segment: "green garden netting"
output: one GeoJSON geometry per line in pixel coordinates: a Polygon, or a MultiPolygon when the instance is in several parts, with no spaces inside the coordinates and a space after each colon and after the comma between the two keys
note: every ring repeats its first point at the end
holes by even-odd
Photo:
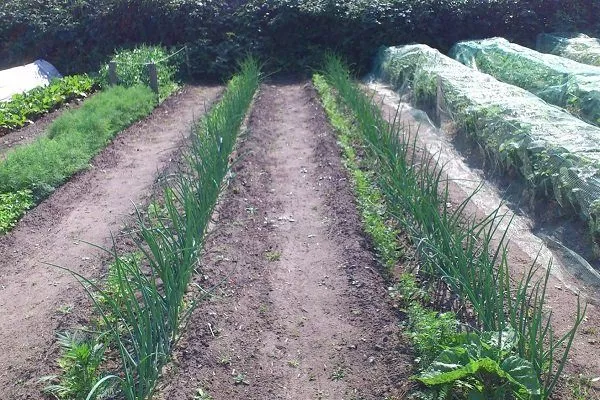
{"type": "Polygon", "coordinates": [[[548,102],[563,108],[590,123],[600,126],[600,67],[583,64],[563,57],[542,53],[510,42],[502,38],[493,38],[479,41],[468,41],[457,43],[450,51],[451,56],[466,65],[489,74],[502,81],[518,86],[535,94],[548,102]]]}
{"type": "Polygon", "coordinates": [[[562,207],[572,207],[584,217],[590,219],[590,227],[594,233],[600,232],[600,224],[595,224],[600,212],[600,128],[587,124],[559,108],[545,102],[531,93],[515,86],[500,82],[488,75],[470,68],[425,45],[409,45],[382,49],[377,58],[374,77],[390,84],[397,89],[402,88],[409,89],[415,105],[431,112],[434,119],[439,122],[451,122],[459,133],[467,135],[481,145],[488,155],[506,169],[513,168],[519,171],[528,185],[538,193],[554,197],[562,207]]]}
{"type": "Polygon", "coordinates": [[[557,55],[590,65],[600,66],[600,39],[590,37],[584,34],[556,33],[545,33],[538,35],[536,47],[538,51],[557,55]]]}

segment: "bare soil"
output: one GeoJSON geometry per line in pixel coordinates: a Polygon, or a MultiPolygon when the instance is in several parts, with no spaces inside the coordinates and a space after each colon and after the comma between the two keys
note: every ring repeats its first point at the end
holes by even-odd
{"type": "Polygon", "coordinates": [[[191,131],[192,124],[218,96],[221,87],[195,87],[187,86],[178,94],[167,100],[148,117],[119,134],[107,148],[91,162],[90,169],[77,175],[41,204],[26,215],[12,232],[0,238],[0,378],[0,399],[41,399],[39,378],[54,371],[58,351],[55,339],[56,332],[71,326],[84,318],[89,305],[82,288],[71,275],[46,263],[65,267],[91,278],[98,278],[104,273],[103,266],[108,257],[106,253],[84,242],[92,243],[107,248],[112,244],[111,233],[117,235],[133,214],[136,206],[146,202],[161,171],[169,167],[191,131]]]}
{"type": "Polygon", "coordinates": [[[363,399],[404,398],[412,371],[412,357],[398,324],[405,318],[393,307],[369,242],[364,236],[348,178],[342,167],[336,139],[311,86],[304,82],[276,81],[263,85],[249,119],[248,132],[239,149],[241,157],[234,167],[234,177],[221,202],[214,228],[207,240],[202,265],[202,278],[197,283],[207,290],[213,288],[209,300],[202,303],[193,314],[172,365],[162,383],[159,397],[163,399],[190,399],[201,388],[215,399],[363,399]]]}
{"type": "Polygon", "coordinates": [[[67,111],[76,109],[80,107],[83,101],[84,100],[74,100],[49,113],[46,114],[20,129],[12,131],[3,135],[0,134],[0,160],[7,151],[20,145],[32,142],[36,138],[44,134],[49,125],[61,115],[67,111]]]}
{"type": "MultiPolygon", "coordinates": [[[[546,300],[546,309],[552,312],[552,325],[557,335],[562,335],[572,327],[576,313],[578,298],[584,304],[589,301],[586,316],[575,338],[566,369],[567,375],[594,378],[600,376],[600,333],[598,329],[600,314],[598,299],[600,295],[597,287],[581,279],[586,276],[577,265],[573,265],[573,261],[559,257],[535,233],[535,215],[528,215],[520,208],[510,208],[516,203],[505,203],[504,198],[504,191],[496,185],[498,181],[490,181],[482,170],[472,169],[466,159],[466,155],[461,154],[454,148],[450,137],[445,137],[445,132],[434,128],[415,116],[408,105],[403,104],[399,116],[399,123],[412,133],[419,131],[418,142],[419,147],[437,158],[444,167],[449,184],[449,200],[455,207],[477,191],[471,198],[465,210],[466,214],[482,219],[500,207],[500,215],[507,215],[499,224],[500,228],[495,239],[498,240],[507,230],[508,262],[514,280],[518,280],[524,272],[534,265],[540,266],[538,277],[542,276],[551,264],[551,275],[548,282],[546,300]]],[[[391,121],[395,117],[400,100],[384,88],[374,86],[376,101],[380,102],[383,115],[391,121]]],[[[595,382],[594,398],[600,398],[600,383],[595,382]]],[[[551,212],[552,203],[545,208],[551,212]]]]}

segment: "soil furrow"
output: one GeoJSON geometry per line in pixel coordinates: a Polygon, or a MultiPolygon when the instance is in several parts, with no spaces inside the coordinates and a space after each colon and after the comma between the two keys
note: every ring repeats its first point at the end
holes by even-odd
{"type": "Polygon", "coordinates": [[[348,179],[341,165],[339,149],[332,131],[310,85],[303,82],[277,81],[263,86],[249,120],[249,133],[238,151],[243,156],[234,166],[235,177],[221,203],[216,224],[206,244],[202,268],[204,280],[198,283],[205,287],[220,284],[209,301],[200,305],[193,315],[170,372],[164,380],[161,397],[165,399],[190,398],[200,387],[216,399],[381,399],[387,396],[402,396],[411,368],[410,353],[400,335],[399,318],[391,303],[368,242],[364,237],[348,179]]]}
{"type": "Polygon", "coordinates": [[[45,263],[49,263],[69,268],[88,277],[98,278],[102,273],[107,254],[85,242],[105,247],[111,247],[111,233],[117,234],[134,212],[136,206],[146,202],[160,171],[165,170],[177,155],[190,132],[193,121],[203,114],[207,105],[215,100],[221,89],[217,87],[194,87],[188,86],[157,108],[150,116],[121,133],[91,164],[90,169],[76,176],[23,218],[13,231],[0,239],[0,319],[3,323],[0,330],[0,397],[6,399],[40,398],[38,378],[52,371],[58,354],[55,342],[56,331],[81,321],[86,312],[88,303],[82,289],[71,275],[45,263]]]}

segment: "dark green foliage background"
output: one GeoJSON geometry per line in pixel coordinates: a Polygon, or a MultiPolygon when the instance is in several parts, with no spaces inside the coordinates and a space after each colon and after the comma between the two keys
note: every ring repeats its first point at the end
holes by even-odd
{"type": "Polygon", "coordinates": [[[0,69],[16,65],[42,57],[53,63],[65,74],[95,70],[118,48],[131,47],[141,43],[171,46],[189,45],[193,76],[200,79],[228,76],[235,67],[235,61],[250,52],[267,61],[273,70],[299,70],[314,65],[322,53],[331,50],[344,54],[350,62],[363,70],[368,69],[378,46],[416,42],[426,43],[445,51],[457,40],[502,36],[525,45],[532,44],[536,34],[545,31],[581,31],[594,34],[599,28],[600,0],[277,0],[220,1],[216,0],[9,0],[0,5],[0,69]]]}

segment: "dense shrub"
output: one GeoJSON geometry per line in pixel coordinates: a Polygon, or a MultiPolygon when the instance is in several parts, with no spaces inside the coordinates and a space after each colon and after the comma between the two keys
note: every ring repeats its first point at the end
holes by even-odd
{"type": "MultiPolygon", "coordinates": [[[[133,49],[117,51],[110,60],[116,63],[116,69],[117,83],[126,87],[130,87],[139,84],[150,85],[150,78],[147,63],[155,63],[156,67],[159,86],[159,97],[161,101],[167,98],[177,87],[175,80],[181,65],[183,52],[177,51],[171,54],[165,49],[159,46],[150,46],[142,45],[133,49]]],[[[107,88],[110,84],[109,79],[109,65],[105,64],[100,70],[98,79],[100,84],[103,88],[107,88]]]]}
{"type": "Polygon", "coordinates": [[[274,69],[295,69],[308,67],[326,50],[336,50],[345,54],[349,61],[362,68],[368,68],[371,58],[379,46],[416,42],[426,43],[445,51],[457,40],[501,36],[522,44],[531,44],[537,32],[554,30],[577,30],[595,34],[600,23],[592,17],[600,14],[600,3],[596,0],[418,0],[207,0],[10,0],[0,5],[0,68],[15,65],[43,56],[52,62],[64,73],[96,70],[116,48],[134,47],[141,43],[169,46],[188,44],[193,76],[200,78],[221,77],[230,73],[235,66],[234,60],[248,53],[253,53],[268,61],[274,69]]]}

